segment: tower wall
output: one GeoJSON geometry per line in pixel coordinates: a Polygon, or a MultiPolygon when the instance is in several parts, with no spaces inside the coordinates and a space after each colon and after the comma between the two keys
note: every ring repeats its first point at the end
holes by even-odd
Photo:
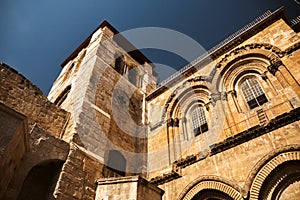
{"type": "Polygon", "coordinates": [[[77,56],[67,62],[51,90],[48,97],[51,101],[58,104],[61,108],[65,109],[71,113],[70,121],[63,137],[66,141],[72,141],[82,146],[107,164],[109,152],[115,150],[119,151],[123,154],[127,161],[126,170],[130,173],[138,173],[145,172],[146,164],[146,148],[147,144],[146,131],[143,127],[145,120],[145,97],[155,86],[155,78],[152,74],[152,68],[148,61],[135,58],[136,54],[132,54],[125,51],[123,47],[119,45],[115,38],[117,33],[113,29],[106,26],[101,26],[84,42],[85,46],[78,51],[77,56]]]}

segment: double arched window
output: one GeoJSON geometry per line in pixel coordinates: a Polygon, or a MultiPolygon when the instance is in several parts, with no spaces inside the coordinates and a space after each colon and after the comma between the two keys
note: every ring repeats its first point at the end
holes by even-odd
{"type": "Polygon", "coordinates": [[[251,78],[247,78],[241,83],[240,87],[242,91],[244,97],[250,109],[260,106],[267,102],[268,100],[264,92],[257,79],[253,77],[251,78]]]}
{"type": "Polygon", "coordinates": [[[198,105],[193,108],[192,109],[190,113],[191,113],[191,119],[192,127],[194,135],[195,136],[197,136],[207,131],[208,131],[208,127],[206,118],[204,108],[202,105],[198,105]]]}

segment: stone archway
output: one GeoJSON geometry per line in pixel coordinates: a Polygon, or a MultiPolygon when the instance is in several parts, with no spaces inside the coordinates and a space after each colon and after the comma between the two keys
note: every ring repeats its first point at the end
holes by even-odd
{"type": "Polygon", "coordinates": [[[224,180],[222,182],[221,177],[207,178],[203,177],[199,177],[187,186],[184,190],[180,195],[178,199],[179,200],[212,200],[216,199],[219,200],[242,200],[244,199],[239,190],[232,186],[231,185],[228,181],[224,180]]]}
{"type": "Polygon", "coordinates": [[[290,197],[296,197],[296,199],[300,198],[299,194],[295,194],[295,192],[291,191],[287,193],[285,191],[287,191],[290,187],[290,191],[291,190],[290,186],[295,183],[300,183],[300,163],[299,159],[298,161],[289,161],[284,163],[280,165],[268,175],[262,186],[259,196],[259,199],[282,200],[295,199],[290,197]],[[282,194],[285,192],[285,198],[282,197],[282,194]]]}
{"type": "Polygon", "coordinates": [[[53,193],[60,173],[64,162],[60,160],[49,160],[41,163],[35,166],[30,170],[25,179],[23,183],[21,191],[20,191],[17,199],[20,200],[25,200],[29,199],[33,200],[54,199],[53,193]]]}
{"type": "Polygon", "coordinates": [[[300,193],[295,193],[293,190],[298,191],[293,188],[300,185],[300,151],[292,151],[290,152],[285,152],[278,155],[271,160],[262,167],[257,174],[254,179],[250,189],[250,195],[249,200],[278,200],[291,199],[291,196],[297,195],[297,198],[300,198],[300,193]]]}
{"type": "Polygon", "coordinates": [[[209,189],[205,189],[201,191],[196,194],[192,199],[193,200],[232,200],[234,199],[227,194],[223,192],[217,190],[209,189]]]}

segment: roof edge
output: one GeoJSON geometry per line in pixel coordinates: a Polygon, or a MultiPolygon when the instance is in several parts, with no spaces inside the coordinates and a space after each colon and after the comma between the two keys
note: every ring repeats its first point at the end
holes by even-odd
{"type": "Polygon", "coordinates": [[[106,20],[104,20],[85,40],[60,64],[62,68],[63,67],[71,60],[73,60],[83,48],[87,47],[94,33],[101,28],[108,27],[114,34],[115,35],[120,34],[118,36],[118,40],[116,41],[120,46],[126,50],[126,46],[131,48],[128,49],[134,49],[133,51],[129,51],[128,54],[141,64],[144,64],[145,62],[150,63],[152,63],[147,57],[130,42],[116,29],[106,20]]]}
{"type": "Polygon", "coordinates": [[[218,44],[207,51],[207,54],[203,54],[198,57],[183,67],[166,79],[157,85],[158,87],[151,93],[146,97],[147,100],[151,100],[169,88],[174,84],[179,81],[180,81],[180,77],[187,77],[185,76],[180,76],[183,74],[190,74],[189,72],[194,69],[196,65],[201,65],[201,63],[206,61],[207,57],[212,57],[214,60],[220,56],[233,49],[240,44],[259,32],[261,30],[265,28],[279,19],[283,19],[291,27],[291,22],[285,10],[284,6],[283,6],[272,12],[268,10],[263,14],[247,24],[243,27],[237,31],[230,35],[218,44]],[[261,19],[263,20],[255,21],[266,14],[267,15],[261,19]],[[245,27],[249,25],[255,22],[249,29],[245,27]],[[254,29],[256,31],[250,31],[254,29]],[[245,28],[247,29],[243,30],[245,28]],[[242,30],[242,32],[239,31],[242,30]]]}

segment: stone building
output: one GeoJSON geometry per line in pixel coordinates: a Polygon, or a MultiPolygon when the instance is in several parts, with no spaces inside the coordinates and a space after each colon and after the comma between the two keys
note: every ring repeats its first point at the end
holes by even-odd
{"type": "Polygon", "coordinates": [[[222,199],[226,200],[283,199],[300,199],[300,85],[300,17],[290,21],[282,7],[274,12],[267,12],[180,70],[162,83],[156,85],[156,75],[152,63],[105,20],[62,64],[62,69],[47,98],[39,89],[23,76],[3,62],[0,66],[0,199],[95,199],[99,200],[124,199],[154,200],[158,199],[171,200],[222,199]]]}

